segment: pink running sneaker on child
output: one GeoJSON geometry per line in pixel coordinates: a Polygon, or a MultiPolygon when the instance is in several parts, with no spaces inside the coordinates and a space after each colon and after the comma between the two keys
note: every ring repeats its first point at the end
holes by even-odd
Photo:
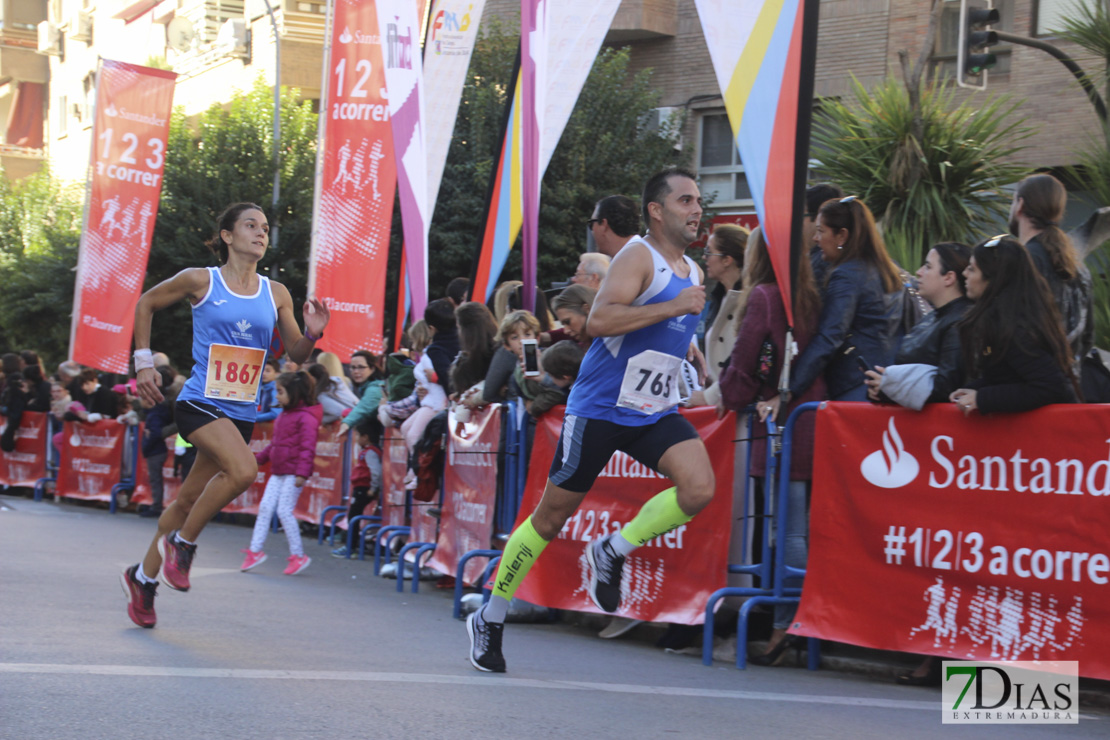
{"type": "Polygon", "coordinates": [[[240,569],[244,572],[248,571],[261,564],[267,559],[267,555],[263,552],[254,552],[246,549],[246,555],[240,569]]]}
{"type": "Polygon", "coordinates": [[[305,555],[290,555],[288,559],[289,564],[283,572],[286,575],[294,575],[298,574],[308,567],[312,559],[305,555]]]}
{"type": "Polygon", "coordinates": [[[190,545],[177,540],[178,530],[174,530],[163,537],[158,542],[158,550],[164,560],[160,572],[160,580],[172,589],[185,592],[190,589],[189,573],[196,550],[196,544],[190,545]]]}

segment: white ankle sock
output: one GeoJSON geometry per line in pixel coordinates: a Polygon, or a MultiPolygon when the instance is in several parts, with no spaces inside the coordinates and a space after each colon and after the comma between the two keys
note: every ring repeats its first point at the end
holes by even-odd
{"type": "Polygon", "coordinates": [[[141,562],[136,569],[135,576],[138,581],[145,584],[156,583],[158,579],[148,577],[144,571],[141,562]]]}
{"type": "Polygon", "coordinates": [[[609,545],[620,556],[626,557],[638,547],[630,542],[618,533],[608,538],[609,545]]]}
{"type": "Polygon", "coordinates": [[[182,537],[179,532],[175,534],[175,540],[178,542],[186,545],[195,546],[196,543],[187,540],[182,537]]]}
{"type": "Polygon", "coordinates": [[[482,609],[479,616],[483,621],[501,623],[505,621],[509,607],[509,601],[501,596],[493,595],[482,609]]]}

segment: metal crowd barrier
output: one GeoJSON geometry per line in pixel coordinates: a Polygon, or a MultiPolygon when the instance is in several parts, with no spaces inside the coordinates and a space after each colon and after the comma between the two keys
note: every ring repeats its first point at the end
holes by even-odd
{"type": "MultiPolygon", "coordinates": [[[[704,665],[712,665],[713,631],[713,609],[717,601],[724,596],[749,596],[740,609],[737,620],[737,645],[736,664],[738,669],[746,670],[748,622],[751,612],[757,606],[791,603],[796,604],[800,601],[801,587],[786,587],[787,578],[805,578],[805,569],[788,566],[785,561],[786,524],[789,513],[790,470],[793,448],[793,434],[798,419],[802,414],[812,412],[822,406],[818,401],[800,405],[790,414],[781,432],[781,451],[776,456],[772,437],[780,437],[779,432],[773,420],[768,420],[768,435],[764,508],[768,516],[764,517],[762,559],[760,566],[729,566],[729,572],[759,572],[763,588],[723,588],[711,595],[706,607],[702,658],[704,665]],[[774,547],[770,546],[770,517],[774,520],[774,547]],[[777,492],[773,499],[769,494],[773,491],[777,492]]],[[[817,671],[820,661],[819,639],[807,637],[807,669],[817,671]]],[[[745,474],[751,470],[749,453],[745,474]]]]}

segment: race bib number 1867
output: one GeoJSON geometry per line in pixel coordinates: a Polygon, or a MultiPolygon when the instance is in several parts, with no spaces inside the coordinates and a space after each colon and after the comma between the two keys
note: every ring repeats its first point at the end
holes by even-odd
{"type": "Polygon", "coordinates": [[[220,344],[212,344],[210,348],[204,396],[209,398],[248,403],[252,403],[256,401],[262,369],[264,365],[266,351],[261,349],[220,344]]]}

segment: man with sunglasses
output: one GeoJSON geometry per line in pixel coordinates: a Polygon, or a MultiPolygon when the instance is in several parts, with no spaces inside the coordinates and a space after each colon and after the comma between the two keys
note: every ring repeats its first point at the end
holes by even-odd
{"type": "Polygon", "coordinates": [[[640,228],[640,214],[635,202],[629,197],[622,195],[610,195],[598,201],[590,218],[586,222],[600,253],[612,258],[634,237],[638,235],[640,228]]]}

